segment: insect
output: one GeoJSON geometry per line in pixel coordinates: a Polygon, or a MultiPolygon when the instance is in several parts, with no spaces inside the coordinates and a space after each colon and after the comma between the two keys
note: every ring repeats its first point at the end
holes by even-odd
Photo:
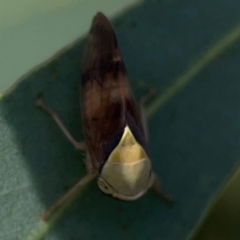
{"type": "Polygon", "coordinates": [[[136,102],[128,80],[126,69],[119,49],[114,31],[108,19],[101,13],[97,13],[93,20],[92,25],[86,43],[85,52],[83,57],[81,81],[81,89],[80,98],[83,130],[85,138],[85,143],[77,142],[71,135],[65,127],[55,112],[46,106],[40,98],[37,102],[37,105],[47,111],[54,119],[68,139],[78,149],[86,151],[86,161],[87,175],[65,196],[42,216],[46,219],[72,194],[79,185],[83,185],[90,181],[93,177],[97,176],[97,183],[101,191],[117,199],[128,201],[136,200],[145,194],[149,188],[153,188],[166,200],[170,201],[172,199],[160,189],[157,176],[153,171],[147,148],[146,133],[141,115],[141,110],[143,106],[139,106],[136,102]]]}

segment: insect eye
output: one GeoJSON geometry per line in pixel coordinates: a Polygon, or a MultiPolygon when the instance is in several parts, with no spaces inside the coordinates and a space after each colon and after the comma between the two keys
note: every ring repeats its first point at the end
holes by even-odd
{"type": "Polygon", "coordinates": [[[102,178],[99,178],[98,181],[98,185],[101,190],[102,191],[106,194],[113,194],[113,190],[111,186],[105,182],[102,178]]]}

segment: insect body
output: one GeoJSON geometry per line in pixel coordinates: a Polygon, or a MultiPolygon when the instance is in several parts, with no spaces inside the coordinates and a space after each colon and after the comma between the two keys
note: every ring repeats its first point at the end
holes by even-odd
{"type": "Polygon", "coordinates": [[[101,190],[106,193],[123,200],[134,200],[143,195],[153,182],[153,175],[151,169],[151,163],[147,154],[145,136],[141,120],[138,106],[135,101],[128,79],[126,70],[117,43],[117,39],[109,21],[103,14],[99,13],[94,18],[87,40],[86,48],[83,60],[82,75],[82,84],[81,103],[83,128],[84,132],[88,155],[93,168],[98,170],[99,174],[98,181],[98,185],[101,190]]]}
{"type": "Polygon", "coordinates": [[[80,103],[81,102],[82,119],[83,129],[85,137],[85,144],[76,141],[67,130],[55,112],[44,104],[40,98],[36,105],[42,108],[51,115],[71,143],[78,149],[86,151],[86,162],[88,174],[82,179],[65,195],[47,211],[41,216],[45,220],[63,204],[78,188],[87,183],[94,177],[98,176],[98,186],[103,192],[119,199],[128,201],[135,200],[142,196],[151,186],[166,200],[172,200],[161,189],[158,183],[158,179],[152,170],[151,162],[148,156],[147,145],[145,133],[139,107],[136,103],[128,79],[126,70],[117,44],[117,40],[115,34],[109,21],[102,13],[98,13],[94,18],[87,40],[82,66],[80,103]]]}

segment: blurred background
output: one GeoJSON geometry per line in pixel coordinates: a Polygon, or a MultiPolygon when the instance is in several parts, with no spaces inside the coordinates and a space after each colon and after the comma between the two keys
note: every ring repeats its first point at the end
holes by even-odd
{"type": "Polygon", "coordinates": [[[60,0],[56,1],[52,0],[38,0],[34,1],[28,0],[2,0],[0,4],[0,46],[1,51],[0,58],[0,69],[1,75],[0,88],[0,92],[4,91],[25,73],[34,67],[47,59],[62,48],[78,38],[87,32],[90,26],[92,18],[97,11],[101,11],[110,17],[118,14],[125,9],[135,4],[140,3],[140,0],[123,0],[119,1],[115,0],[60,0]]]}

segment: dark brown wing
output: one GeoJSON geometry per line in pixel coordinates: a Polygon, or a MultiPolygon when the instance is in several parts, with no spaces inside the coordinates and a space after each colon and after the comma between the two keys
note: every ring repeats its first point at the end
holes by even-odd
{"type": "Polygon", "coordinates": [[[125,127],[127,123],[140,144],[146,146],[143,129],[137,105],[136,105],[132,91],[128,81],[126,70],[123,61],[122,57],[118,48],[116,36],[108,19],[102,13],[98,13],[94,18],[87,40],[85,52],[82,67],[82,80],[81,103],[83,127],[85,139],[90,157],[93,164],[96,169],[100,169],[115,146],[119,143],[125,127]]]}

